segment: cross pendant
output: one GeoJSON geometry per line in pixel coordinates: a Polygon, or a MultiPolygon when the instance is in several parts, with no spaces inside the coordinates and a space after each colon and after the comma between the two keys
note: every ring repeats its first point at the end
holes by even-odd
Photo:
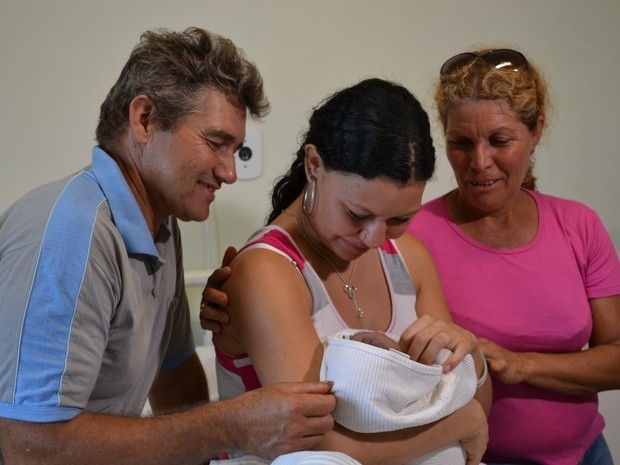
{"type": "Polygon", "coordinates": [[[344,287],[344,292],[348,295],[349,299],[354,300],[355,300],[355,294],[357,290],[357,288],[356,287],[350,284],[345,284],[344,287]]]}

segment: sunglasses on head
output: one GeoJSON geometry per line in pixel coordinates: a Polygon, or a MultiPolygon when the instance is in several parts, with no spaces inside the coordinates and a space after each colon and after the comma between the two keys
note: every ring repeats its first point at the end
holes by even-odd
{"type": "Polygon", "coordinates": [[[481,59],[490,65],[492,69],[511,69],[516,72],[523,67],[527,67],[528,63],[524,55],[517,51],[510,49],[496,49],[483,54],[479,54],[471,52],[460,53],[447,60],[442,66],[440,70],[440,75],[445,76],[451,74],[460,68],[472,62],[477,59],[481,59]]]}

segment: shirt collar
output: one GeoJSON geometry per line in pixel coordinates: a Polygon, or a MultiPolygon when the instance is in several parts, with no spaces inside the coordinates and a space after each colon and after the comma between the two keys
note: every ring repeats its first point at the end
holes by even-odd
{"type": "MultiPolygon", "coordinates": [[[[149,255],[159,260],[159,255],[144,216],[117,163],[100,147],[96,146],[93,150],[90,170],[98,181],[108,201],[114,222],[126,246],[128,253],[133,254],[149,255]]],[[[170,230],[164,222],[157,234],[157,241],[165,242],[170,235],[170,230]]]]}

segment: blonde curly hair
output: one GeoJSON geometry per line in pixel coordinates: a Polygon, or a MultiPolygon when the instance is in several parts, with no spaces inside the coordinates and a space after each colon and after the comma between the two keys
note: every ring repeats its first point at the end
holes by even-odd
{"type": "MultiPolygon", "coordinates": [[[[457,67],[446,74],[441,75],[435,89],[435,102],[444,131],[446,129],[448,113],[452,106],[468,100],[494,100],[502,102],[532,133],[536,128],[540,116],[546,118],[548,103],[548,93],[546,81],[541,74],[532,64],[529,60],[516,71],[512,68],[493,68],[483,59],[484,55],[492,51],[492,48],[484,48],[472,52],[472,60],[461,66],[457,67]]],[[[531,189],[536,189],[536,178],[533,172],[535,160],[531,157],[530,165],[521,186],[531,189]]]]}

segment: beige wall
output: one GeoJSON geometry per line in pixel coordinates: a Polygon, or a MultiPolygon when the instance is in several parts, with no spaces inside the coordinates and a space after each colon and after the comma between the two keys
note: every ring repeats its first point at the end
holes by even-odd
{"type": "MultiPolygon", "coordinates": [[[[550,82],[555,114],[550,118],[548,131],[538,151],[539,187],[547,193],[581,200],[598,211],[620,250],[620,197],[618,135],[620,128],[620,95],[617,84],[620,73],[620,3],[616,0],[511,0],[392,0],[370,1],[346,0],[147,0],[122,1],[54,0],[0,0],[0,160],[0,211],[34,186],[74,171],[88,163],[99,106],[141,32],[158,26],[179,29],[192,25],[205,27],[234,39],[261,68],[274,110],[259,128],[263,134],[264,175],[256,180],[237,183],[220,191],[208,228],[210,241],[205,247],[203,224],[184,224],[188,267],[203,268],[215,265],[224,245],[238,245],[265,219],[272,180],[286,168],[312,106],[333,90],[372,75],[400,81],[418,95],[434,118],[429,89],[443,60],[473,44],[488,43],[519,48],[544,70],[550,82]]],[[[603,395],[604,409],[608,414],[608,440],[616,446],[615,457],[620,462],[620,407],[614,406],[620,396],[616,392],[603,395]]],[[[451,188],[453,181],[443,154],[442,138],[437,134],[436,144],[440,158],[436,180],[427,188],[426,200],[451,188]]]]}

